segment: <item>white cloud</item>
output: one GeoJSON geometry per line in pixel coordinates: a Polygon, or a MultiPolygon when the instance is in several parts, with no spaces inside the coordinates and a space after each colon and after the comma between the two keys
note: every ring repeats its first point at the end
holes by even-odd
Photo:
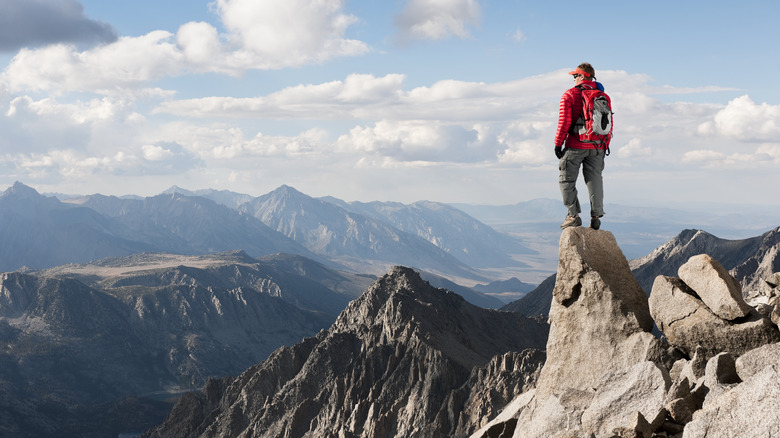
{"type": "MultiPolygon", "coordinates": [[[[652,148],[650,147],[644,146],[642,140],[638,138],[632,138],[628,143],[618,148],[617,149],[616,155],[621,158],[646,157],[652,155],[652,148]]],[[[612,150],[615,146],[613,143],[611,147],[612,150]]]]}
{"type": "Polygon", "coordinates": [[[23,49],[13,58],[0,78],[7,86],[12,93],[26,90],[64,92],[94,92],[110,94],[118,88],[139,87],[146,83],[166,76],[179,74],[183,71],[181,51],[171,41],[171,34],[164,31],[155,31],[140,37],[123,37],[111,44],[103,45],[80,53],[72,46],[58,44],[34,50],[23,49]]]}
{"type": "Polygon", "coordinates": [[[62,104],[53,98],[45,98],[37,101],[28,96],[21,96],[13,99],[10,103],[6,116],[11,117],[22,117],[22,113],[48,118],[57,118],[61,120],[69,120],[77,124],[83,124],[95,121],[113,120],[119,112],[124,112],[128,106],[128,102],[107,97],[81,102],[62,104]]]}
{"type": "Polygon", "coordinates": [[[151,161],[161,161],[165,159],[173,156],[173,152],[169,149],[167,149],[157,145],[142,145],[142,151],[144,159],[151,161]]]}
{"type": "Polygon", "coordinates": [[[471,35],[467,27],[479,24],[481,12],[479,3],[475,0],[409,0],[400,14],[395,17],[395,23],[398,28],[402,40],[439,40],[451,37],[466,38],[471,35]]]}
{"type": "Polygon", "coordinates": [[[162,102],[153,112],[192,117],[236,117],[255,118],[259,117],[288,118],[340,119],[356,117],[356,113],[365,113],[376,105],[398,101],[405,75],[391,74],[381,77],[375,77],[369,74],[351,74],[343,81],[334,81],[313,85],[312,84],[289,87],[262,97],[246,98],[214,97],[162,102]]]}
{"type": "Polygon", "coordinates": [[[365,43],[345,37],[346,29],[357,21],[356,17],[342,13],[344,0],[321,0],[313,2],[308,0],[286,0],[282,2],[273,0],[216,0],[216,9],[229,33],[226,37],[233,45],[239,48],[232,56],[232,63],[241,68],[258,68],[263,69],[302,65],[314,62],[321,62],[337,56],[351,56],[365,53],[369,49],[365,43]]]}
{"type": "Polygon", "coordinates": [[[326,61],[334,57],[361,55],[369,50],[364,42],[345,38],[346,29],[357,20],[353,17],[342,13],[343,0],[324,0],[312,2],[306,0],[266,1],[240,0],[217,0],[216,9],[229,33],[220,36],[215,27],[205,22],[192,22],[182,25],[176,35],[160,30],[136,37],[122,37],[114,42],[82,51],[72,45],[56,44],[33,50],[23,49],[12,60],[0,77],[0,81],[11,91],[96,92],[106,94],[113,92],[118,88],[136,88],[153,81],[190,72],[213,72],[239,74],[248,69],[276,69],[326,61]]]}
{"type": "Polygon", "coordinates": [[[746,94],[729,102],[727,106],[718,112],[712,121],[708,121],[699,125],[698,132],[702,134],[711,134],[715,133],[736,139],[752,141],[775,141],[780,135],[780,105],[770,105],[766,103],[758,105],[746,94]]]}
{"type": "MultiPolygon", "coordinates": [[[[190,22],[181,26],[176,35],[176,41],[181,50],[184,57],[188,62],[194,65],[206,65],[210,63],[214,63],[221,56],[222,44],[216,28],[209,24],[204,22],[190,22]]],[[[215,64],[219,64],[218,60],[215,64]]]]}
{"type": "Polygon", "coordinates": [[[419,120],[407,120],[403,121],[381,120],[370,126],[357,126],[338,138],[336,145],[339,150],[345,152],[356,152],[373,156],[378,156],[401,162],[425,162],[442,163],[495,161],[499,155],[507,146],[501,143],[495,131],[491,126],[479,124],[457,124],[419,120]]]}
{"type": "Polygon", "coordinates": [[[267,117],[272,118],[353,119],[388,119],[443,120],[472,122],[478,120],[515,120],[519,114],[537,112],[540,106],[547,106],[557,101],[560,90],[550,76],[540,77],[490,84],[463,81],[447,80],[438,81],[429,87],[418,87],[408,91],[402,90],[405,75],[391,74],[381,77],[364,74],[351,74],[343,81],[335,81],[319,84],[300,85],[283,89],[265,96],[249,98],[213,97],[162,102],[153,112],[191,117],[216,118],[232,117],[249,118],[267,117]]]}

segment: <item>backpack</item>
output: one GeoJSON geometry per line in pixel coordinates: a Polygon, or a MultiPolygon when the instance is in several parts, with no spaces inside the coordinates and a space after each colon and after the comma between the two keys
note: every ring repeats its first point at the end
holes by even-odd
{"type": "Polygon", "coordinates": [[[613,113],[611,109],[611,100],[606,93],[598,89],[592,89],[579,84],[576,88],[580,89],[582,94],[583,110],[582,114],[578,120],[574,122],[571,128],[570,133],[578,135],[580,140],[585,143],[592,143],[599,149],[605,149],[607,155],[609,155],[609,145],[612,135],[612,131],[613,113]]]}

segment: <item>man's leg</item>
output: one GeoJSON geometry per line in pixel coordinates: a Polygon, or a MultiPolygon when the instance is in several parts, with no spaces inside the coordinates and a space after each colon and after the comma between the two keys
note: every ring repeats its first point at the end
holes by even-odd
{"type": "Polygon", "coordinates": [[[587,151],[574,149],[566,149],[564,156],[559,161],[559,185],[562,196],[564,206],[567,208],[568,216],[578,216],[581,211],[576,185],[576,181],[579,174],[579,168],[585,155],[583,152],[587,153],[587,151]]]}
{"type": "Polygon", "coordinates": [[[591,209],[591,217],[600,217],[604,215],[603,202],[603,180],[602,173],[605,165],[604,161],[605,153],[601,150],[588,150],[588,156],[583,159],[583,174],[589,194],[591,209]]]}

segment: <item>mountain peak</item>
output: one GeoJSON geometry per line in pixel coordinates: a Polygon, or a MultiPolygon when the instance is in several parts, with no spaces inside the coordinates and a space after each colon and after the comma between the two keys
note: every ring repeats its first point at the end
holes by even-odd
{"type": "Polygon", "coordinates": [[[282,185],[268,194],[274,196],[297,197],[301,197],[301,196],[305,197],[307,196],[293,187],[286,185],[282,185]]]}
{"type": "MultiPolygon", "coordinates": [[[[496,334],[517,329],[517,318],[508,313],[497,314],[470,304],[464,298],[449,290],[435,287],[423,279],[418,272],[408,267],[394,266],[388,273],[381,277],[343,311],[331,331],[342,333],[355,333],[368,345],[384,344],[391,340],[416,338],[438,350],[462,366],[469,368],[485,361],[499,350],[498,345],[512,345],[521,349],[526,347],[543,348],[543,342],[522,346],[510,337],[496,334]],[[462,339],[471,339],[467,346],[462,339]]],[[[530,333],[540,334],[543,328],[528,326],[529,339],[543,339],[543,335],[535,336],[530,333]]]]}
{"type": "Polygon", "coordinates": [[[34,189],[18,181],[16,181],[13,186],[5,190],[0,197],[12,197],[20,199],[37,199],[43,197],[34,189]]]}
{"type": "Polygon", "coordinates": [[[182,194],[186,195],[191,196],[195,193],[189,190],[185,189],[184,189],[176,185],[174,185],[169,188],[161,193],[162,194],[182,194]]]}

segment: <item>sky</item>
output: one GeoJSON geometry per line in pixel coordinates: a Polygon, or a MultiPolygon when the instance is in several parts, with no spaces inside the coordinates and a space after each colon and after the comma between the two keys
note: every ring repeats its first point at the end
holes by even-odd
{"type": "Polygon", "coordinates": [[[780,58],[776,46],[780,36],[780,3],[774,0],[629,2],[605,0],[597,3],[485,0],[134,0],[0,0],[0,190],[19,181],[45,193],[153,196],[174,185],[192,190],[211,188],[259,196],[285,184],[312,196],[331,196],[348,201],[443,202],[504,205],[540,198],[559,198],[557,162],[552,149],[560,97],[574,82],[567,73],[581,62],[590,62],[614,102],[614,136],[604,172],[605,201],[633,205],[776,204],[780,175],[780,58]]]}

